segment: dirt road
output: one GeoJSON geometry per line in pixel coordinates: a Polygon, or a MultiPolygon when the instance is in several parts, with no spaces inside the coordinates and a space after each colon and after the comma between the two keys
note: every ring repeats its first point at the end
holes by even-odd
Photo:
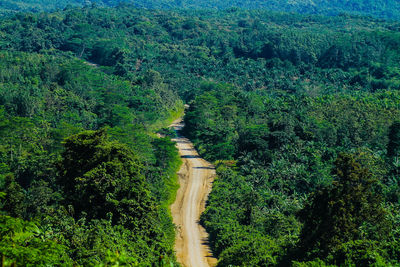
{"type": "MultiPolygon", "coordinates": [[[[179,263],[186,267],[204,267],[215,266],[217,261],[212,255],[207,244],[208,236],[204,228],[198,223],[200,215],[205,210],[205,202],[211,189],[211,184],[215,176],[214,166],[199,157],[191,142],[185,138],[180,136],[173,140],[177,143],[178,149],[183,161],[183,164],[178,174],[179,176],[180,189],[178,190],[176,200],[171,207],[171,211],[175,225],[177,226],[177,234],[175,247],[177,254],[177,258],[179,263]]],[[[180,120],[174,122],[172,126],[178,131],[184,126],[180,120]]]]}

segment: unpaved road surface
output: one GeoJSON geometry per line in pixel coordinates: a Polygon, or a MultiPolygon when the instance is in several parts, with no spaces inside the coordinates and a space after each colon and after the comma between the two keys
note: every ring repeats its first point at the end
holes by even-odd
{"type": "MultiPolygon", "coordinates": [[[[177,232],[175,248],[178,262],[186,267],[208,267],[217,265],[217,260],[213,257],[207,244],[208,236],[205,230],[199,223],[200,214],[204,211],[206,199],[211,190],[212,182],[215,176],[215,169],[210,163],[200,158],[190,141],[182,136],[178,136],[174,140],[177,144],[183,163],[179,173],[178,171],[180,187],[177,193],[176,201],[171,205],[171,211],[175,225],[177,226],[177,232]]],[[[182,129],[183,125],[182,120],[177,120],[171,126],[178,131],[182,129]]]]}

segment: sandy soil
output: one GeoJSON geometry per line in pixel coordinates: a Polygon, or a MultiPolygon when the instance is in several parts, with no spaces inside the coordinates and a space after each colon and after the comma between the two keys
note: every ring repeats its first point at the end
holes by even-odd
{"type": "MultiPolygon", "coordinates": [[[[211,164],[200,157],[189,140],[179,135],[175,140],[183,161],[183,165],[178,173],[179,177],[180,188],[177,193],[176,201],[171,206],[171,211],[175,225],[177,226],[177,232],[175,248],[178,262],[187,267],[202,267],[215,266],[218,262],[212,255],[209,247],[207,244],[208,236],[204,228],[198,223],[200,215],[205,210],[205,202],[211,190],[212,182],[215,176],[215,169],[211,164]]],[[[171,126],[178,131],[184,126],[181,120],[177,120],[171,126]]]]}

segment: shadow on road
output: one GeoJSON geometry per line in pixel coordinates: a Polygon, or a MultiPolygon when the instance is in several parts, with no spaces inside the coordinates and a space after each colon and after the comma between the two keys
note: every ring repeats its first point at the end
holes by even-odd
{"type": "Polygon", "coordinates": [[[216,168],[212,167],[193,167],[193,169],[200,169],[213,170],[216,168]]]}
{"type": "Polygon", "coordinates": [[[200,158],[200,156],[196,155],[182,155],[181,158],[191,159],[194,158],[200,158]]]}

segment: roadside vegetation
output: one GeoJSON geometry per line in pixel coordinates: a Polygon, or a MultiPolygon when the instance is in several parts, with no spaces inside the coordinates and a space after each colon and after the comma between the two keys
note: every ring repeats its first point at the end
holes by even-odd
{"type": "Polygon", "coordinates": [[[220,266],[325,266],[387,266],[399,264],[400,204],[399,164],[400,150],[400,39],[398,22],[349,14],[334,16],[291,14],[249,9],[198,10],[140,9],[127,5],[104,9],[101,5],[81,8],[71,7],[51,13],[18,13],[0,18],[0,253],[6,267],[13,264],[30,266],[51,265],[110,266],[118,265],[169,266],[176,263],[173,248],[175,233],[168,209],[177,189],[176,172],[181,162],[171,138],[174,134],[164,128],[183,112],[183,103],[191,104],[185,116],[185,133],[205,158],[216,163],[218,175],[201,221],[209,233],[211,246],[220,266]]]}

